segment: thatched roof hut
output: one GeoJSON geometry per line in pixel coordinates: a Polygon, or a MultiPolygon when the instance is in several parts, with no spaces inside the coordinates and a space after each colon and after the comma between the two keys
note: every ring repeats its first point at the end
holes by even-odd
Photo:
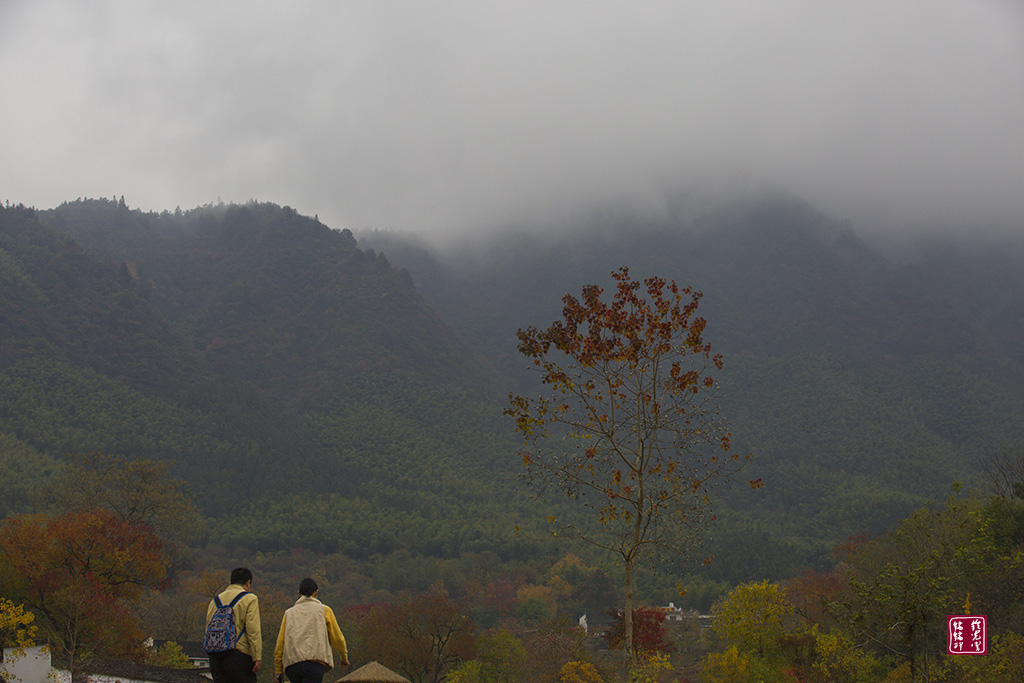
{"type": "Polygon", "coordinates": [[[339,679],[338,683],[410,683],[408,679],[374,661],[367,664],[339,679]]]}

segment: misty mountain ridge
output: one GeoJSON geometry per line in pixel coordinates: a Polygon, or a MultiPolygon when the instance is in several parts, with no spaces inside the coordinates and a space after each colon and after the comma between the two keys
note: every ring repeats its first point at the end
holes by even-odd
{"type": "Polygon", "coordinates": [[[711,209],[708,213],[683,217],[639,217],[622,208],[596,213],[587,227],[515,230],[440,250],[409,234],[372,231],[357,233],[360,244],[388,254],[394,262],[409,269],[423,294],[463,336],[487,347],[485,355],[492,358],[515,345],[515,329],[528,325],[545,325],[559,316],[563,293],[577,294],[585,282],[610,283],[609,273],[626,264],[635,278],[657,274],[704,292],[701,308],[721,350],[728,354],[749,354],[769,343],[776,347],[802,345],[812,351],[831,344],[897,362],[927,351],[947,353],[962,346],[955,330],[963,330],[972,342],[960,350],[965,362],[1024,362],[1020,323],[1011,322],[1024,301],[1024,241],[972,242],[965,239],[924,237],[891,253],[858,236],[850,221],[835,221],[794,196],[767,195],[711,209]],[[501,327],[488,326],[485,310],[495,300],[511,306],[500,294],[512,287],[524,313],[517,318],[506,316],[501,327]],[[927,335],[916,334],[913,324],[930,328],[927,335]]]}
{"type": "Polygon", "coordinates": [[[792,196],[769,196],[682,220],[642,218],[615,212],[591,235],[580,231],[514,232],[458,250],[432,251],[425,244],[380,232],[359,234],[360,243],[385,252],[397,264],[408,267],[426,298],[474,349],[492,359],[519,391],[537,390],[515,350],[515,330],[528,325],[545,326],[559,317],[563,293],[578,295],[584,283],[610,284],[609,272],[626,264],[635,278],[655,274],[704,292],[699,313],[708,319],[706,337],[725,357],[723,404],[732,420],[738,446],[756,453],[750,470],[766,480],[766,490],[753,496],[737,494],[754,525],[787,528],[783,536],[808,539],[829,526],[879,532],[924,501],[944,499],[954,481],[975,482],[977,460],[1022,437],[1024,305],[1024,253],[1014,241],[994,255],[989,244],[973,245],[948,238],[925,238],[898,253],[887,252],[859,236],[849,222],[834,220],[792,196]]]}
{"type": "Polygon", "coordinates": [[[430,556],[488,549],[507,559],[538,553],[538,545],[512,528],[545,517],[506,481],[516,468],[517,439],[500,413],[507,390],[541,391],[516,350],[515,329],[548,324],[560,315],[561,297],[628,265],[634,278],[656,274],[703,291],[700,314],[708,319],[707,338],[725,357],[723,406],[739,446],[757,457],[743,478],[763,477],[765,490],[730,494],[713,540],[718,558],[707,575],[732,580],[786,573],[798,565],[819,562],[845,535],[884,529],[926,500],[944,497],[953,481],[973,482],[976,459],[1019,438],[1024,421],[1020,251],[975,252],[949,241],[921,242],[912,259],[897,259],[859,238],[848,223],[831,219],[797,199],[772,197],[695,215],[637,216],[614,210],[595,217],[590,231],[521,230],[440,251],[407,234],[336,231],[287,207],[265,204],[207,206],[184,212],[144,213],[105,199],[70,202],[50,211],[0,209],[0,325],[4,343],[0,357],[0,468],[28,479],[2,512],[32,508],[31,489],[65,452],[96,450],[168,460],[205,502],[213,471],[234,482],[235,498],[206,507],[210,542],[262,550],[298,546],[366,556],[398,550],[430,556]],[[295,526],[297,507],[317,523],[295,526]]]}

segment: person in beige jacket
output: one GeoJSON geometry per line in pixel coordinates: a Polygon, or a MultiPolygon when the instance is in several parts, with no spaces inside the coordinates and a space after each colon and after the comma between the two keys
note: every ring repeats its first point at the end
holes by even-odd
{"type": "Polygon", "coordinates": [[[340,655],[339,663],[343,668],[349,665],[346,642],[332,610],[318,600],[318,586],[312,578],[305,578],[300,583],[299,590],[300,596],[294,605],[286,610],[281,623],[275,650],[275,681],[282,683],[282,676],[286,674],[291,683],[321,683],[326,672],[334,667],[333,649],[340,655]]]}

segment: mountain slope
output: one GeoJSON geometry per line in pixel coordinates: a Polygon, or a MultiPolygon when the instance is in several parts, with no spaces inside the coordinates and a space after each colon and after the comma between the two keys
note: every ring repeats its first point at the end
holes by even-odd
{"type": "MultiPolygon", "coordinates": [[[[308,546],[334,550],[352,538],[389,532],[399,520],[393,501],[402,499],[407,520],[434,518],[439,499],[451,505],[467,504],[466,493],[476,491],[478,509],[465,524],[416,528],[411,552],[437,552],[493,531],[498,546],[504,528],[507,552],[515,552],[514,522],[496,494],[507,468],[494,456],[513,448],[497,403],[487,400],[491,380],[476,367],[466,349],[414,291],[410,278],[375,253],[358,250],[352,237],[274,205],[210,207],[180,214],[144,214],[112,201],[71,202],[47,213],[18,208],[0,210],[0,274],[6,279],[0,314],[4,332],[4,363],[0,368],[0,471],[22,474],[31,462],[31,484],[39,490],[64,453],[94,450],[170,461],[198,498],[208,518],[210,541],[253,549],[290,548],[300,534],[293,521],[329,507],[333,532],[299,540],[308,546]],[[382,509],[381,527],[352,534],[336,515],[359,509],[382,509]]],[[[38,506],[26,486],[0,513],[38,506]]]]}
{"type": "Polygon", "coordinates": [[[733,423],[735,443],[756,455],[745,476],[762,476],[767,486],[755,494],[738,490],[729,497],[727,523],[717,533],[718,561],[709,568],[710,576],[729,571],[728,563],[779,575],[798,558],[812,562],[848,534],[883,531],[926,500],[944,498],[953,482],[973,483],[977,459],[1024,434],[1024,371],[1019,354],[1024,325],[999,315],[974,316],[974,309],[988,307],[990,296],[1003,302],[1024,268],[1024,259],[998,273],[951,290],[944,270],[965,273],[977,268],[970,252],[946,249],[941,269],[935,261],[906,262],[889,258],[858,238],[849,225],[832,220],[802,202],[788,197],[769,197],[716,210],[696,218],[644,220],[625,212],[607,212],[579,230],[522,231],[441,254],[405,237],[377,232],[360,236],[362,243],[387,252],[395,263],[408,267],[429,301],[480,354],[491,357],[517,391],[541,391],[514,351],[517,327],[544,326],[559,316],[560,298],[587,283],[609,284],[609,272],[626,264],[635,278],[656,274],[703,291],[700,313],[709,320],[706,337],[725,357],[723,407],[733,423]],[[987,301],[973,308],[965,304],[966,291],[987,301]]]}
{"type": "Polygon", "coordinates": [[[382,255],[360,251],[350,233],[333,230],[286,207],[267,204],[209,207],[182,214],[145,214],[108,202],[80,202],[63,204],[44,218],[99,256],[130,265],[139,282],[152,292],[152,302],[177,328],[187,332],[191,345],[223,372],[253,381],[269,398],[295,408],[328,398],[348,379],[363,373],[400,372],[434,382],[484,386],[470,354],[415,292],[408,273],[395,270],[382,255]]]}
{"type": "Polygon", "coordinates": [[[635,278],[656,274],[702,290],[708,340],[726,358],[722,400],[738,446],[757,457],[742,478],[762,477],[765,489],[730,493],[708,547],[717,557],[704,576],[729,581],[787,574],[824,559],[830,547],[850,534],[883,531],[924,501],[944,497],[954,481],[972,482],[974,461],[1024,432],[1020,315],[1014,315],[1022,264],[1005,248],[989,270],[979,252],[932,245],[909,260],[892,259],[858,239],[850,228],[791,198],[770,198],[731,206],[693,218],[641,219],[627,212],[607,212],[573,231],[519,232],[440,254],[399,234],[371,233],[356,239],[285,207],[254,203],[152,215],[106,200],[75,201],[47,212],[0,208],[0,472],[30,479],[3,503],[6,511],[32,508],[32,495],[66,451],[97,450],[170,460],[200,498],[209,521],[209,543],[252,551],[305,547],[370,559],[394,552],[440,556],[493,550],[506,559],[538,554],[530,535],[515,536],[515,525],[541,525],[545,516],[507,483],[516,466],[517,440],[500,412],[506,390],[540,392],[516,350],[515,329],[557,319],[563,297],[627,264],[635,278]]]}

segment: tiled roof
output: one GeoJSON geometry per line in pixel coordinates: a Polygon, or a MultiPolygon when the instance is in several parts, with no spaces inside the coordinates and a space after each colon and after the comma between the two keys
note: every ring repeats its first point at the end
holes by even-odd
{"type": "MultiPolygon", "coordinates": [[[[205,676],[197,668],[178,669],[142,664],[133,662],[112,660],[98,660],[87,663],[83,667],[86,673],[152,683],[210,683],[210,679],[205,676]]],[[[58,662],[54,660],[54,666],[65,667],[58,662]]]]}
{"type": "Polygon", "coordinates": [[[375,661],[372,661],[338,680],[338,683],[409,683],[408,679],[394,672],[375,661]]]}
{"type": "Polygon", "coordinates": [[[153,645],[154,649],[158,649],[165,644],[169,642],[175,642],[186,656],[193,659],[208,659],[209,655],[205,651],[202,641],[182,641],[160,640],[154,640],[153,645]]]}

